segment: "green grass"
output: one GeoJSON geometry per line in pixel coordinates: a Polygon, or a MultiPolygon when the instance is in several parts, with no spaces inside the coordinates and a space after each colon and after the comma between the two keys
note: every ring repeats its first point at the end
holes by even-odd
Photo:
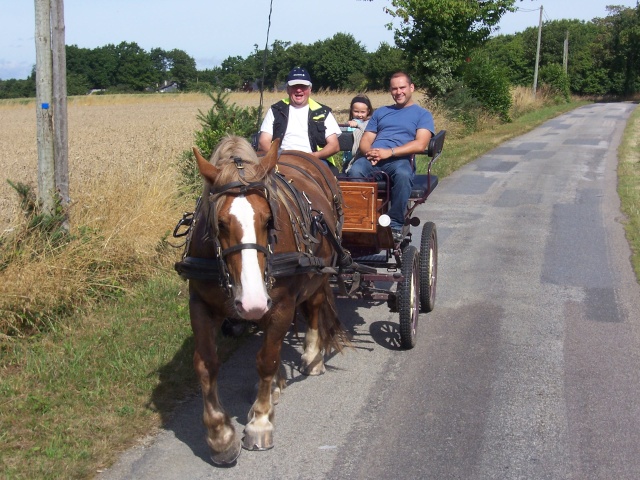
{"type": "MultiPolygon", "coordinates": [[[[68,321],[65,327],[54,332],[25,340],[3,342],[0,366],[0,468],[3,478],[84,478],[93,476],[97,469],[111,464],[118,452],[166,421],[178,402],[197,388],[192,365],[193,342],[188,317],[186,286],[173,272],[166,272],[151,280],[120,300],[68,321]]],[[[234,345],[230,343],[222,348],[229,350],[234,345]]]]}
{"type": "Polygon", "coordinates": [[[621,210],[626,216],[625,228],[627,238],[632,251],[632,263],[638,280],[640,283],[640,109],[636,108],[628,121],[618,153],[619,158],[618,171],[618,192],[621,202],[621,210]]]}
{"type": "MultiPolygon", "coordinates": [[[[86,478],[95,475],[96,470],[108,467],[122,450],[167,421],[176,405],[187,396],[198,390],[192,365],[193,342],[188,315],[187,284],[168,268],[153,278],[94,310],[75,315],[54,331],[24,339],[0,339],[0,475],[4,478],[86,478]]],[[[448,138],[435,173],[444,176],[512,137],[523,134],[547,120],[583,104],[574,103],[546,108],[526,115],[512,123],[460,139],[448,138]]],[[[628,138],[640,139],[640,112],[636,110],[630,122],[621,150],[621,158],[631,158],[620,171],[620,195],[628,218],[627,233],[634,250],[634,264],[638,272],[640,245],[639,224],[640,168],[638,146],[628,138]]],[[[228,354],[237,343],[226,339],[220,349],[228,354]]]]}

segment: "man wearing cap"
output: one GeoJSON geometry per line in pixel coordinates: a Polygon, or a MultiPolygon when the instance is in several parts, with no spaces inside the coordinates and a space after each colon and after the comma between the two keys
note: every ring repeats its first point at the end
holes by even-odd
{"type": "Polygon", "coordinates": [[[297,150],[310,153],[321,159],[325,160],[334,173],[339,173],[330,157],[340,150],[338,139],[341,131],[329,107],[321,104],[310,98],[312,83],[309,73],[304,68],[296,67],[290,71],[286,78],[288,98],[282,100],[271,106],[266,115],[261,126],[258,146],[260,151],[268,151],[273,139],[281,138],[281,148],[285,150],[297,150]]]}

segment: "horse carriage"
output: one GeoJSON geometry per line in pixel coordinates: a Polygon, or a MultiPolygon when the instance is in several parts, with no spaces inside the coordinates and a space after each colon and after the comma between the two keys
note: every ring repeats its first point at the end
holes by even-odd
{"type": "MultiPolygon", "coordinates": [[[[338,177],[344,200],[344,220],[341,246],[349,251],[353,262],[350,266],[343,266],[334,279],[336,293],[341,296],[356,296],[372,300],[386,300],[390,309],[399,313],[400,345],[406,349],[414,348],[416,341],[418,317],[420,312],[428,313],[434,310],[437,278],[437,231],[434,222],[425,222],[421,232],[420,249],[411,244],[412,236],[410,226],[420,226],[420,219],[413,216],[415,209],[424,202],[437,185],[438,179],[431,171],[433,164],[439,157],[443,149],[445,134],[444,129],[431,138],[425,153],[429,158],[426,174],[416,174],[402,232],[402,241],[394,240],[386,213],[389,209],[391,183],[387,175],[381,172],[376,177],[363,182],[342,175],[338,177]],[[384,285],[396,284],[396,290],[376,287],[376,283],[384,285]]],[[[347,131],[339,137],[341,150],[350,152],[354,137],[347,131]]],[[[412,160],[415,167],[415,156],[412,160]]]]}
{"type": "Polygon", "coordinates": [[[194,148],[199,170],[206,182],[194,212],[185,214],[174,230],[174,237],[186,236],[184,255],[175,267],[180,276],[189,281],[190,318],[195,340],[194,366],[201,383],[204,406],[203,420],[214,464],[233,465],[243,448],[250,450],[265,450],[273,447],[274,407],[286,382],[280,364],[280,348],[298,312],[307,324],[300,370],[304,375],[319,375],[325,371],[324,355],[333,349],[340,350],[350,342],[338,319],[335,296],[386,299],[390,307],[400,313],[400,344],[407,349],[414,347],[419,312],[434,309],[437,271],[437,240],[435,224],[428,222],[422,228],[421,251],[411,244],[410,226],[418,226],[420,222],[413,214],[416,207],[425,201],[438,183],[430,168],[443,150],[444,131],[432,138],[426,153],[430,158],[427,174],[416,176],[401,241],[395,241],[388,224],[390,182],[384,178],[356,182],[334,176],[324,162],[309,154],[295,151],[278,152],[279,140],[274,141],[268,154],[258,157],[248,140],[231,136],[222,141],[208,161],[194,148]],[[256,399],[249,412],[242,440],[237,434],[230,418],[219,403],[216,383],[220,364],[216,351],[216,337],[223,323],[237,320],[255,323],[262,332],[263,344],[257,355],[258,382],[256,399]],[[398,284],[395,290],[376,286],[386,282],[398,284]]]}

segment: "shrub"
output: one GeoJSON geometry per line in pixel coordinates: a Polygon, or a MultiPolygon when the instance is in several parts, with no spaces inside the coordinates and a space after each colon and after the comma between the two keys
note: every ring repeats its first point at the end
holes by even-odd
{"type": "Polygon", "coordinates": [[[467,133],[472,133],[478,129],[478,120],[482,113],[482,103],[474,96],[472,91],[462,83],[456,83],[452,89],[446,94],[440,97],[438,103],[442,104],[444,109],[452,119],[463,124],[467,133]]]}
{"type": "Polygon", "coordinates": [[[497,115],[503,121],[510,121],[509,112],[511,107],[512,99],[508,77],[508,71],[503,67],[499,66],[485,53],[478,52],[464,65],[462,77],[465,85],[469,88],[473,95],[490,114],[497,115]]]}
{"type": "Polygon", "coordinates": [[[557,95],[562,97],[566,102],[570,102],[570,83],[568,75],[564,71],[563,67],[556,63],[540,67],[539,77],[541,82],[549,87],[551,91],[557,95]]]}
{"type": "MultiPolygon", "coordinates": [[[[202,126],[201,130],[195,132],[195,144],[205,158],[209,158],[217,145],[225,135],[232,134],[241,136],[248,139],[258,130],[257,122],[259,117],[258,109],[254,107],[240,107],[235,104],[228,103],[229,93],[218,90],[207,94],[213,102],[211,109],[205,113],[199,112],[198,119],[202,126]]],[[[177,166],[181,178],[180,189],[184,194],[197,196],[201,189],[202,183],[193,152],[189,150],[183,152],[178,160],[177,166]]]]}

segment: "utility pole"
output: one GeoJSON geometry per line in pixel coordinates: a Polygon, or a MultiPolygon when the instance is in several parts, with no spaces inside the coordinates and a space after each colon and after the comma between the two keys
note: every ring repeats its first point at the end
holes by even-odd
{"type": "Polygon", "coordinates": [[[538,35],[537,48],[535,65],[534,74],[533,93],[533,97],[535,100],[537,90],[538,70],[540,53],[541,39],[542,20],[543,14],[543,7],[541,4],[540,8],[540,12],[539,25],[538,35]]]}
{"type": "Polygon", "coordinates": [[[566,76],[568,73],[568,52],[569,36],[569,32],[567,29],[564,42],[563,57],[563,69],[566,76]]]}
{"type": "Polygon", "coordinates": [[[36,40],[36,103],[38,159],[38,195],[44,212],[52,216],[55,212],[56,200],[60,202],[65,216],[63,228],[69,230],[67,211],[69,204],[67,96],[64,9],[63,0],[35,0],[36,40]]]}
{"type": "Polygon", "coordinates": [[[49,215],[53,215],[55,208],[55,184],[53,126],[52,104],[53,94],[50,7],[50,0],[35,0],[35,31],[36,53],[36,119],[38,158],[38,197],[44,212],[49,215]]]}

